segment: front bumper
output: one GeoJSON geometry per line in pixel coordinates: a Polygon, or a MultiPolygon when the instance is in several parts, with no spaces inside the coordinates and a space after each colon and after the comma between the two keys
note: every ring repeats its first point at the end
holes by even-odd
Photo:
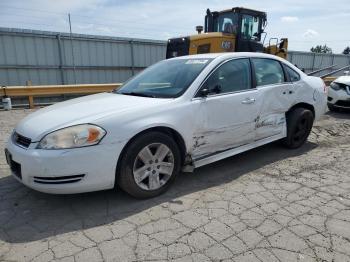
{"type": "Polygon", "coordinates": [[[332,105],[333,106],[341,108],[350,108],[350,95],[347,91],[342,89],[337,91],[331,88],[329,88],[328,93],[328,104],[332,105]]]}
{"type": "Polygon", "coordinates": [[[14,177],[23,184],[35,190],[47,193],[60,194],[68,194],[79,193],[109,189],[114,187],[116,167],[118,158],[123,145],[117,143],[108,145],[106,144],[101,144],[94,146],[73,149],[59,150],[48,150],[36,149],[37,143],[32,143],[27,149],[16,145],[10,138],[5,149],[8,151],[8,159],[11,165],[11,170],[14,177]]]}

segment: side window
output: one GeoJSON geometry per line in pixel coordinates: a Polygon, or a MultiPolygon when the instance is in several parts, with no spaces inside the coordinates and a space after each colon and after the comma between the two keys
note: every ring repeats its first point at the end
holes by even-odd
{"type": "Polygon", "coordinates": [[[293,69],[286,65],[284,65],[285,68],[291,82],[296,82],[300,80],[300,75],[295,71],[293,69]]]}
{"type": "Polygon", "coordinates": [[[251,72],[250,63],[248,59],[237,59],[226,62],[214,71],[206,81],[202,87],[202,89],[208,89],[210,94],[214,94],[227,93],[239,91],[246,90],[251,88],[251,72]]]}
{"type": "Polygon", "coordinates": [[[255,71],[256,80],[257,82],[257,86],[261,86],[275,84],[281,83],[285,82],[285,78],[283,70],[281,65],[278,61],[271,59],[257,58],[253,58],[252,60],[255,71]]]}

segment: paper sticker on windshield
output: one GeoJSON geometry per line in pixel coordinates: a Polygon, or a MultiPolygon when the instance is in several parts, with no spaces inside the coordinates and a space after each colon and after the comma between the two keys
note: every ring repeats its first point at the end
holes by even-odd
{"type": "Polygon", "coordinates": [[[185,63],[188,64],[205,64],[209,61],[208,60],[198,59],[193,59],[189,60],[185,63]]]}

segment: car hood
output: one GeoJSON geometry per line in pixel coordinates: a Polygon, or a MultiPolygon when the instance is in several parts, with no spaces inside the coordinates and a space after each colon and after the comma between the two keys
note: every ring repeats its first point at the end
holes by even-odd
{"type": "Polygon", "coordinates": [[[350,76],[342,76],[338,77],[335,81],[337,83],[345,84],[346,85],[350,85],[350,76]]]}
{"type": "Polygon", "coordinates": [[[41,109],[25,117],[15,128],[18,133],[24,136],[31,138],[33,142],[37,142],[44,135],[55,130],[69,126],[86,123],[94,123],[94,121],[112,114],[121,114],[132,111],[145,110],[148,108],[163,104],[169,101],[169,99],[152,98],[123,95],[111,93],[99,93],[101,94],[92,95],[66,101],[41,109]]]}

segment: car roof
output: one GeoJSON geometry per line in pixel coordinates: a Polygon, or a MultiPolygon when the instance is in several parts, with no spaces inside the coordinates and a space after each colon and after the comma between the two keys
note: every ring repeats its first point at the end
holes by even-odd
{"type": "Polygon", "coordinates": [[[307,75],[303,72],[297,67],[291,63],[289,61],[277,56],[269,54],[264,53],[252,52],[226,52],[224,53],[211,53],[201,54],[182,56],[169,59],[169,60],[176,59],[212,59],[218,63],[220,63],[223,61],[233,58],[267,58],[277,60],[287,65],[297,72],[302,76],[306,76],[307,75]]]}
{"type": "Polygon", "coordinates": [[[267,54],[263,53],[251,52],[226,52],[224,53],[214,53],[200,54],[183,56],[172,58],[173,59],[209,59],[222,58],[226,59],[228,58],[249,57],[266,58],[270,58],[280,60],[284,60],[274,55],[267,54]]]}

